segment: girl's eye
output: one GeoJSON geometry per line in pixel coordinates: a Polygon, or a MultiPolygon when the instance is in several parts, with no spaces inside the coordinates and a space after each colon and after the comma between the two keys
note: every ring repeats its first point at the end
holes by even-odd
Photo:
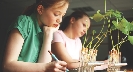
{"type": "Polygon", "coordinates": [[[83,24],[84,27],[86,27],[86,24],[83,24]]]}
{"type": "Polygon", "coordinates": [[[55,14],[53,15],[58,16],[58,14],[55,14]]]}

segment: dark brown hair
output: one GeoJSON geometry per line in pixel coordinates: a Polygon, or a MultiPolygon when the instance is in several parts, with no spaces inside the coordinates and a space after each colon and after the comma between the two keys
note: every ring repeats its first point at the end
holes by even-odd
{"type": "Polygon", "coordinates": [[[69,3],[69,0],[36,0],[36,3],[30,6],[25,10],[24,11],[22,14],[26,15],[30,15],[34,12],[35,12],[38,5],[42,5],[44,8],[48,8],[54,6],[58,5],[56,4],[61,4],[61,6],[63,6],[67,3],[69,3]]]}
{"type": "Polygon", "coordinates": [[[76,20],[80,19],[84,16],[88,16],[89,18],[88,14],[84,13],[86,12],[80,11],[74,11],[73,13],[68,16],[65,17],[62,22],[59,29],[64,31],[69,25],[70,24],[70,20],[73,16],[75,19],[76,20]]]}

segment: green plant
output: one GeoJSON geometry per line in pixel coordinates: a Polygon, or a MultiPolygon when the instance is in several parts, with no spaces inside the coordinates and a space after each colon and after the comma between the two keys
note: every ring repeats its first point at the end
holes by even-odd
{"type": "Polygon", "coordinates": [[[122,12],[120,12],[116,10],[110,9],[112,10],[108,10],[105,14],[101,14],[99,10],[96,15],[95,13],[94,16],[92,18],[97,22],[101,21],[103,19],[107,19],[108,20],[112,18],[115,20],[112,21],[113,25],[111,28],[111,30],[116,30],[117,29],[123,33],[124,34],[128,36],[128,39],[132,45],[133,43],[133,39],[132,41],[133,36],[131,36],[129,35],[132,30],[133,32],[133,20],[132,22],[128,22],[124,16],[122,16],[122,12]]]}
{"type": "MultiPolygon", "coordinates": [[[[93,31],[92,34],[93,34],[90,42],[88,44],[87,39],[88,41],[88,37],[87,33],[84,37],[84,40],[83,47],[87,48],[91,48],[95,49],[94,48],[96,49],[101,43],[105,38],[106,36],[107,38],[107,34],[110,34],[111,36],[111,32],[115,30],[121,31],[122,33],[126,35],[125,38],[123,38],[120,42],[118,41],[119,42],[115,45],[113,45],[112,35],[111,37],[113,48],[117,47],[115,46],[119,46],[119,47],[116,48],[120,48],[120,47],[120,45],[128,40],[129,40],[132,45],[133,43],[133,36],[130,36],[130,32],[133,31],[133,20],[132,22],[128,22],[124,16],[123,16],[122,12],[119,12],[121,11],[111,9],[106,11],[106,0],[105,1],[105,13],[103,14],[100,13],[100,10],[98,10],[96,14],[95,14],[91,17],[89,17],[97,22],[101,21],[105,21],[104,22],[103,26],[100,32],[95,38],[93,37],[96,32],[93,31]],[[105,24],[108,24],[108,28],[110,28],[105,32],[103,32],[103,29],[105,24]],[[97,39],[97,44],[96,42],[92,48],[92,42],[96,39],[97,39]],[[112,21],[111,22],[113,24],[111,27],[110,21],[112,19],[114,20],[112,21]],[[86,44],[87,43],[87,46],[86,44]]],[[[119,40],[119,36],[118,34],[118,38],[119,40]]]]}

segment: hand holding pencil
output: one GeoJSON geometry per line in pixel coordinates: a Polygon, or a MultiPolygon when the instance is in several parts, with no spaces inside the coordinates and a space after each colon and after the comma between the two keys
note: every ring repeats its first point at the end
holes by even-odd
{"type": "Polygon", "coordinates": [[[65,72],[66,70],[67,63],[63,61],[52,61],[54,62],[49,62],[49,63],[45,65],[44,71],[47,72],[65,72]]]}
{"type": "Polygon", "coordinates": [[[70,70],[66,69],[67,63],[63,61],[59,61],[58,58],[51,51],[48,51],[51,55],[56,61],[58,63],[58,67],[57,67],[59,70],[62,70],[62,71],[65,69],[66,72],[68,72],[70,70]],[[66,63],[66,64],[65,63],[66,63]],[[65,64],[65,65],[64,65],[65,64]]]}

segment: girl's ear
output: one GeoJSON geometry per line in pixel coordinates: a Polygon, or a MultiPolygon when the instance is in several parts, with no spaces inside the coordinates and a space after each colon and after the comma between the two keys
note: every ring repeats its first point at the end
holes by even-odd
{"type": "Polygon", "coordinates": [[[37,10],[37,11],[40,16],[43,12],[43,8],[44,9],[42,5],[38,5],[37,10]]]}
{"type": "Polygon", "coordinates": [[[71,17],[70,22],[71,23],[73,24],[75,22],[75,18],[73,17],[71,17]]]}

